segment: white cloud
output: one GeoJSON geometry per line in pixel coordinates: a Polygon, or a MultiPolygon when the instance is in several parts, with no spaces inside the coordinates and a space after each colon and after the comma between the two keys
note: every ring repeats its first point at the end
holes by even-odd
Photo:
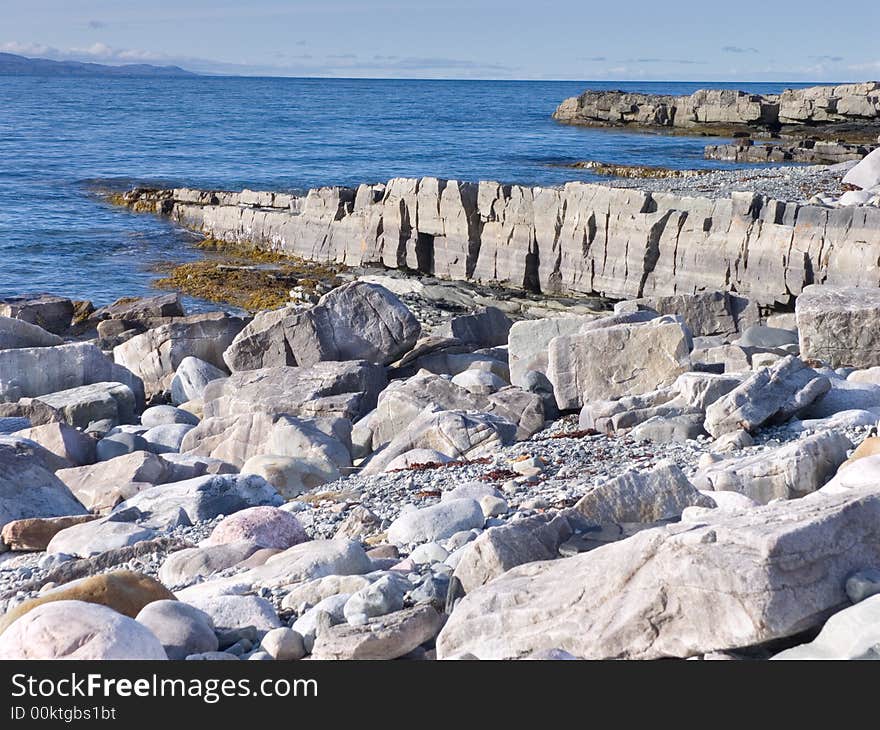
{"type": "Polygon", "coordinates": [[[31,57],[37,57],[63,61],[68,60],[114,64],[139,63],[160,63],[167,64],[181,61],[165,54],[136,49],[115,48],[99,41],[87,47],[62,49],[38,43],[24,43],[16,41],[11,41],[0,44],[0,51],[31,57]]]}
{"type": "Polygon", "coordinates": [[[274,53],[275,63],[233,63],[208,59],[177,56],[138,49],[118,48],[99,41],[85,47],[61,49],[43,44],[10,41],[0,44],[0,50],[25,56],[45,58],[53,60],[91,62],[114,65],[141,63],[161,65],[177,65],[196,72],[241,75],[282,75],[322,76],[375,75],[397,77],[414,75],[477,77],[499,75],[510,76],[516,69],[499,64],[452,58],[382,56],[377,55],[368,60],[362,60],[354,53],[329,54],[321,58],[312,54],[274,53]]]}
{"type": "Polygon", "coordinates": [[[865,63],[855,64],[847,66],[848,69],[858,71],[880,71],[880,60],[876,61],[868,62],[865,63]]]}

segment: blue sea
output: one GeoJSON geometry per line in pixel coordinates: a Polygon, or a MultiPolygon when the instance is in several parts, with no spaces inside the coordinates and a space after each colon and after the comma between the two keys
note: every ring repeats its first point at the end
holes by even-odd
{"type": "Polygon", "coordinates": [[[148,215],[134,215],[101,202],[97,190],[142,184],[230,189],[242,188],[299,191],[315,186],[384,181],[394,176],[433,176],[472,181],[484,179],[546,186],[593,178],[592,173],[559,167],[560,163],[584,160],[677,167],[733,167],[702,159],[706,139],[563,127],[550,118],[559,102],[588,88],[607,88],[679,95],[710,86],[728,86],[772,94],[794,84],[740,84],[288,79],[209,77],[167,78],[73,78],[0,76],[0,297],[25,292],[50,292],[103,304],[122,296],[149,294],[156,262],[196,258],[192,236],[148,215]]]}

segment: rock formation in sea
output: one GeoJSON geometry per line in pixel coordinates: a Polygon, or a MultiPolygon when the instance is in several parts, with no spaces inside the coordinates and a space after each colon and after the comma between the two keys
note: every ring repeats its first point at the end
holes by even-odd
{"type": "Polygon", "coordinates": [[[555,111],[554,118],[561,122],[589,126],[621,126],[664,128],[691,133],[725,134],[731,131],[762,131],[803,134],[805,130],[871,141],[877,139],[876,126],[880,116],[880,82],[866,82],[855,84],[788,89],[777,95],[763,95],[728,89],[705,89],[686,96],[655,95],[618,91],[586,91],[580,95],[564,100],[555,111]]]}

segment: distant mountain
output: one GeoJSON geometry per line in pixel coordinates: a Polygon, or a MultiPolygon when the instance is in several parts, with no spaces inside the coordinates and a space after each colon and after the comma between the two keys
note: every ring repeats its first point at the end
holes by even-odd
{"type": "Polygon", "coordinates": [[[147,64],[130,64],[118,66],[72,61],[59,61],[37,58],[30,58],[8,53],[0,53],[0,75],[57,76],[154,76],[169,77],[198,75],[176,66],[158,66],[147,64]]]}

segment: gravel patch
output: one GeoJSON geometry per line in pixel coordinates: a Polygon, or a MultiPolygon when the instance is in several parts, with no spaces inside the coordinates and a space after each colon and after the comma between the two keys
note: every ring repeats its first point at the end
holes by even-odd
{"type": "Polygon", "coordinates": [[[844,163],[840,165],[782,166],[775,167],[716,171],[701,175],[654,179],[647,178],[627,179],[617,179],[609,186],[620,188],[636,188],[650,192],[665,192],[716,199],[729,197],[734,192],[742,191],[759,193],[773,199],[785,201],[804,202],[821,192],[838,198],[843,192],[842,177],[853,163],[844,163]]]}

